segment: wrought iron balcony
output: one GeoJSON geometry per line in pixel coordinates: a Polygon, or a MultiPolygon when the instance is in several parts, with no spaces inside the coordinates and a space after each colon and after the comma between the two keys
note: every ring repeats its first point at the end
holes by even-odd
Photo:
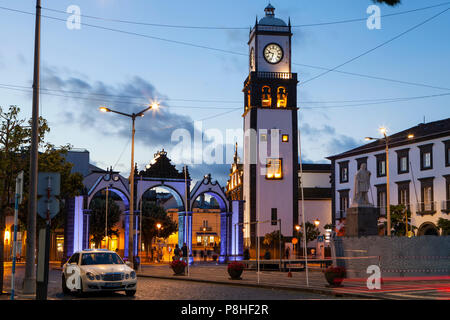
{"type": "Polygon", "coordinates": [[[258,71],[260,72],[256,72],[256,74],[258,78],[273,79],[291,79],[293,78],[293,74],[288,72],[266,72],[258,71]]]}
{"type": "Polygon", "coordinates": [[[432,215],[436,213],[436,208],[437,206],[435,201],[431,201],[427,202],[420,202],[416,204],[416,214],[423,215],[432,215]]]}

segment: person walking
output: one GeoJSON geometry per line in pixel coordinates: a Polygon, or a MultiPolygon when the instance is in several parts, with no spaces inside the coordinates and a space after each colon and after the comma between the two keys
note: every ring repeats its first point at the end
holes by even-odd
{"type": "Polygon", "coordinates": [[[179,260],[181,256],[181,250],[178,245],[177,243],[175,246],[173,260],[176,261],[174,260],[179,260]]]}
{"type": "Polygon", "coordinates": [[[186,243],[184,243],[181,249],[182,253],[183,259],[187,264],[188,262],[188,249],[186,243]]]}

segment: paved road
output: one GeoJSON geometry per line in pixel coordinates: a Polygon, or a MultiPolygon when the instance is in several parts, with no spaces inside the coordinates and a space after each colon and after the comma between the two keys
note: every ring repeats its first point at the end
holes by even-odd
{"type": "MultiPolygon", "coordinates": [[[[102,299],[113,300],[117,299],[124,300],[132,299],[139,300],[240,300],[279,300],[336,299],[331,296],[293,291],[285,290],[276,290],[227,285],[200,283],[187,281],[144,278],[139,278],[138,283],[138,289],[135,297],[131,298],[127,297],[122,292],[114,293],[93,293],[80,297],[73,295],[64,295],[61,291],[61,271],[52,269],[50,273],[48,298],[59,300],[85,299],[89,300],[102,299]]],[[[10,270],[7,269],[5,275],[5,289],[9,291],[10,285],[10,270]]],[[[18,287],[23,277],[24,268],[19,268],[17,285],[18,287]]],[[[3,299],[8,298],[3,295],[3,299]]]]}

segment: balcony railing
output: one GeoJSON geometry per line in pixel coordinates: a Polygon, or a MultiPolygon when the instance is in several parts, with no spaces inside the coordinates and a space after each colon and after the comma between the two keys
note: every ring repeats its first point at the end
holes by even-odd
{"type": "Polygon", "coordinates": [[[206,227],[201,227],[200,226],[199,231],[205,232],[210,231],[212,231],[212,227],[208,227],[210,226],[206,227]]]}
{"type": "Polygon", "coordinates": [[[416,204],[416,214],[423,215],[432,214],[436,213],[436,204],[438,204],[434,201],[429,201],[431,202],[420,202],[416,204]]]}
{"type": "Polygon", "coordinates": [[[272,79],[292,79],[292,73],[288,72],[264,72],[260,71],[256,73],[258,78],[272,79]]]}

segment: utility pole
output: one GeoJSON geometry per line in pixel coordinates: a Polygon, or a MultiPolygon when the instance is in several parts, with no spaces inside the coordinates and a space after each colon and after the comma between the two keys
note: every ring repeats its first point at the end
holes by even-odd
{"type": "Polygon", "coordinates": [[[134,175],[135,171],[134,162],[134,148],[135,126],[135,119],[136,115],[133,113],[132,120],[132,136],[131,165],[130,180],[129,178],[130,186],[130,197],[129,220],[129,241],[128,260],[132,265],[134,270],[134,175]]]}
{"type": "Polygon", "coordinates": [[[41,0],[36,0],[36,7],[35,41],[34,62],[33,92],[32,119],[32,132],[31,141],[30,164],[30,176],[29,207],[27,223],[26,267],[23,288],[23,292],[26,294],[34,294],[36,287],[35,257],[36,235],[37,191],[38,169],[38,152],[39,138],[38,134],[39,126],[39,96],[40,74],[40,40],[41,18],[41,0]]]}

